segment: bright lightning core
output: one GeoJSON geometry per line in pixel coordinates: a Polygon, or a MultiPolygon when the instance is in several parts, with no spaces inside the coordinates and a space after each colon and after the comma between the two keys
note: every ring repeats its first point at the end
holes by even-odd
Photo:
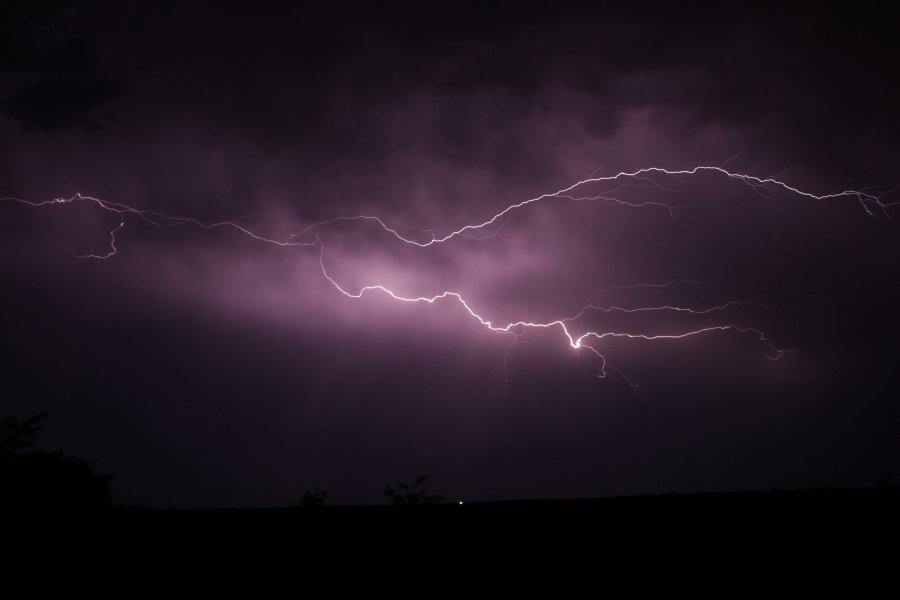
{"type": "Polygon", "coordinates": [[[670,184],[704,174],[747,185],[761,198],[777,208],[780,194],[813,201],[850,200],[858,203],[866,214],[891,219],[890,206],[879,194],[863,190],[849,190],[819,195],[792,186],[777,177],[759,177],[730,171],[718,166],[700,166],[687,170],[673,170],[651,167],[604,177],[590,177],[565,188],[511,204],[484,220],[455,226],[437,224],[414,235],[406,234],[377,215],[339,216],[311,224],[282,238],[255,231],[234,221],[208,222],[189,217],[173,216],[81,194],[35,202],[10,197],[2,199],[37,208],[84,203],[115,215],[118,221],[107,233],[108,238],[102,250],[79,253],[67,248],[75,259],[112,260],[120,250],[130,220],[137,219],[155,227],[189,226],[207,230],[222,229],[272,246],[307,248],[316,253],[321,276],[341,295],[357,301],[376,293],[399,303],[454,303],[471,319],[488,332],[511,337],[503,361],[504,382],[507,377],[506,366],[513,344],[530,330],[540,329],[555,332],[557,339],[575,351],[590,352],[598,360],[597,375],[602,378],[612,372],[623,377],[634,388],[638,384],[608,362],[603,345],[618,338],[640,342],[675,341],[711,335],[741,336],[756,342],[760,354],[773,361],[792,350],[781,345],[762,329],[740,323],[731,316],[736,309],[747,308],[778,311],[778,307],[737,299],[710,306],[693,306],[667,302],[644,306],[605,304],[596,301],[607,293],[622,289],[663,291],[682,286],[700,289],[716,283],[677,280],[661,283],[654,282],[600,289],[582,301],[579,310],[550,319],[505,321],[485,316],[490,310],[477,305],[462,292],[451,288],[424,295],[402,294],[384,281],[373,280],[353,287],[333,271],[325,235],[330,230],[350,222],[372,227],[389,235],[389,243],[421,249],[445,244],[453,240],[483,240],[501,236],[513,213],[526,210],[538,204],[561,202],[613,204],[631,210],[660,210],[673,220],[691,218],[687,207],[660,201],[633,201],[623,197],[623,191],[635,187],[671,191],[670,184]],[[682,317],[679,328],[654,326],[654,321],[641,321],[641,327],[610,325],[608,318],[601,327],[595,324],[597,315],[617,317],[639,317],[671,315],[682,317]]]}

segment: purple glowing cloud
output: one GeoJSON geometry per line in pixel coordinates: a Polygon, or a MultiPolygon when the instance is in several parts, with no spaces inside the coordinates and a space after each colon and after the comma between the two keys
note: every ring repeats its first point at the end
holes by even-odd
{"type": "MultiPolygon", "coordinates": [[[[885,202],[880,195],[870,191],[848,190],[825,194],[817,194],[797,188],[776,177],[759,177],[732,171],[718,166],[700,166],[685,170],[670,170],[659,167],[649,167],[610,176],[592,176],[559,190],[510,204],[485,220],[450,229],[445,223],[407,235],[375,215],[338,216],[311,224],[280,239],[258,232],[231,220],[205,222],[192,217],[174,216],[81,194],[44,201],[29,201],[11,197],[0,199],[36,208],[58,205],[89,204],[116,216],[118,222],[107,232],[108,242],[105,250],[77,253],[60,241],[75,259],[111,260],[119,251],[119,244],[129,216],[160,229],[182,225],[208,230],[225,229],[256,241],[284,248],[307,247],[316,249],[321,276],[338,292],[349,299],[360,299],[378,292],[399,303],[454,303],[487,331],[510,336],[503,360],[503,379],[508,380],[507,365],[511,348],[518,338],[531,329],[555,329],[572,350],[589,350],[599,361],[597,376],[604,379],[610,369],[625,378],[634,389],[638,383],[610,364],[602,347],[605,342],[616,340],[646,341],[676,341],[707,334],[726,333],[747,336],[758,341],[761,355],[775,361],[791,349],[777,345],[768,333],[756,327],[742,325],[727,318],[729,312],[746,307],[780,310],[777,306],[733,298],[717,305],[698,307],[671,303],[643,306],[594,304],[588,301],[610,288],[594,291],[575,313],[542,320],[510,320],[501,316],[503,310],[475,307],[465,294],[455,289],[444,289],[419,295],[396,291],[392,284],[370,274],[379,272],[377,264],[367,266],[360,282],[343,283],[329,269],[324,236],[332,229],[345,224],[373,225],[390,235],[377,243],[389,246],[393,243],[424,249],[454,242],[479,242],[501,236],[512,215],[539,203],[560,200],[576,203],[603,203],[630,209],[663,209],[672,219],[687,218],[688,205],[677,206],[650,199],[621,199],[618,194],[631,188],[676,192],[659,181],[708,175],[747,185],[761,198],[772,203],[779,202],[773,195],[781,193],[819,202],[843,199],[856,200],[868,216],[891,218],[889,210],[895,203],[885,202]],[[633,317],[639,315],[654,319],[649,323],[599,328],[592,326],[590,314],[633,317]],[[681,322],[673,322],[672,316],[682,317],[681,322]]],[[[645,282],[617,288],[636,290],[651,288],[665,290],[673,285],[684,284],[698,288],[714,284],[672,279],[667,283],[645,282]]],[[[416,271],[407,276],[410,281],[406,287],[419,288],[418,281],[425,278],[416,271]]],[[[427,271],[436,268],[426,262],[412,268],[427,271]]],[[[565,263],[551,266],[565,271],[565,263]]],[[[562,287],[553,291],[564,294],[568,291],[562,287]]],[[[361,234],[356,229],[348,235],[361,234]]]]}

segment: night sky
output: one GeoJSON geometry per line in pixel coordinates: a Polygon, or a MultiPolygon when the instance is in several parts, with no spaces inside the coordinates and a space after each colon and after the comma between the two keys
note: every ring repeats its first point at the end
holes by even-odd
{"type": "Polygon", "coordinates": [[[675,3],[663,9],[642,1],[606,8],[577,3],[312,4],[155,2],[149,3],[5,2],[0,9],[0,197],[0,340],[0,416],[50,412],[41,444],[85,457],[113,478],[115,501],[152,507],[285,506],[311,488],[328,489],[331,504],[384,503],[384,484],[429,475],[432,491],[454,501],[863,486],[900,469],[900,315],[900,110],[900,20],[897,9],[868,3],[675,3]],[[564,325],[585,343],[576,349],[557,320],[577,316],[564,325]]]}

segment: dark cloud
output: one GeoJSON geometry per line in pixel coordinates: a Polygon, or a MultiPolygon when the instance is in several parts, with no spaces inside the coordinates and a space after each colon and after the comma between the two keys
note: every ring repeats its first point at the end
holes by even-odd
{"type": "Polygon", "coordinates": [[[35,3],[31,8],[20,6],[4,9],[0,53],[0,84],[7,93],[0,101],[2,114],[17,121],[26,129],[45,133],[75,129],[86,131],[104,131],[111,125],[113,112],[108,103],[125,91],[124,84],[109,74],[102,65],[93,42],[77,33],[77,27],[72,24],[72,11],[78,5],[62,2],[35,3]]]}
{"type": "Polygon", "coordinates": [[[63,81],[40,81],[26,85],[9,98],[0,101],[0,109],[8,116],[20,122],[26,128],[44,132],[49,132],[79,128],[88,131],[102,131],[110,125],[115,113],[105,107],[109,101],[121,94],[124,90],[124,85],[110,81],[63,81]]]}

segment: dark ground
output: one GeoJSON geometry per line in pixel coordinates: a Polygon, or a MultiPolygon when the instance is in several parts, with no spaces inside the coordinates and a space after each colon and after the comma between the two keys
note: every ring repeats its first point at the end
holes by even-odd
{"type": "Polygon", "coordinates": [[[900,488],[878,489],[829,489],[711,494],[682,494],[594,499],[453,503],[408,507],[382,506],[327,506],[316,508],[189,510],[118,509],[69,519],[57,513],[51,517],[32,515],[18,522],[40,528],[50,523],[89,532],[102,548],[127,548],[139,551],[165,544],[170,560],[177,561],[178,554],[209,556],[209,551],[254,557],[256,552],[295,553],[324,558],[333,551],[346,558],[371,552],[408,556],[462,553],[468,556],[523,554],[558,559],[561,553],[581,560],[601,556],[631,556],[638,560],[762,560],[776,565],[800,561],[839,560],[894,561],[898,556],[900,488]]]}

